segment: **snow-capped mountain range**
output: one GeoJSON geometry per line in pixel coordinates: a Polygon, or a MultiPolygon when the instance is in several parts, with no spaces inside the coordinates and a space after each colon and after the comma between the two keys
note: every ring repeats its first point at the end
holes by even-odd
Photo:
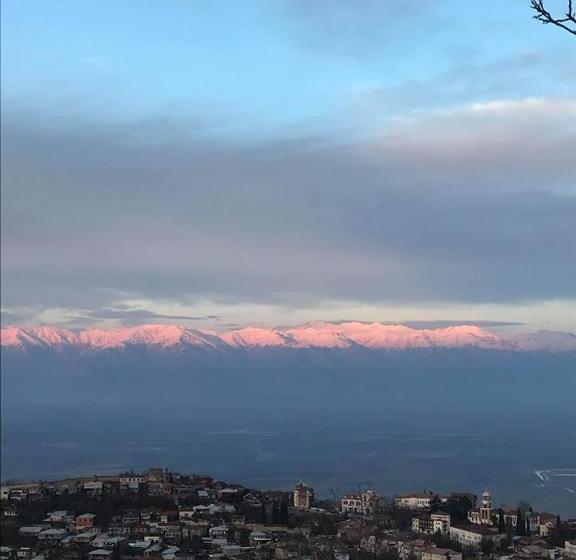
{"type": "Polygon", "coordinates": [[[576,351],[576,335],[564,332],[546,331],[507,337],[500,336],[474,325],[462,325],[431,329],[416,329],[401,325],[392,325],[379,323],[349,322],[335,323],[317,322],[294,327],[280,328],[249,327],[221,332],[185,328],[181,326],[153,324],[112,329],[91,328],[83,330],[71,330],[58,327],[42,326],[26,328],[8,326],[1,329],[1,345],[6,348],[19,349],[34,348],[76,348],[86,351],[102,351],[140,345],[157,348],[180,348],[193,347],[217,349],[236,348],[342,348],[361,347],[375,349],[402,350],[420,348],[450,348],[473,347],[497,350],[530,351],[576,351]]]}

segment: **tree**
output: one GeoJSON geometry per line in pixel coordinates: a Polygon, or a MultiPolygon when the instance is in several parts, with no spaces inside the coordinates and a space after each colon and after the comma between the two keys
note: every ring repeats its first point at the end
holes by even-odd
{"type": "Polygon", "coordinates": [[[523,500],[520,500],[517,505],[518,508],[523,512],[532,511],[529,503],[523,500]]]}
{"type": "Polygon", "coordinates": [[[573,0],[568,0],[568,4],[566,12],[563,17],[555,17],[544,7],[544,0],[531,0],[531,8],[537,13],[532,17],[544,24],[552,24],[565,30],[574,35],[576,35],[576,12],[573,7],[573,0]]]}
{"type": "Polygon", "coordinates": [[[501,509],[498,514],[498,532],[501,533],[506,533],[507,531],[507,527],[503,511],[501,509]]]}
{"type": "Polygon", "coordinates": [[[451,496],[448,501],[448,502],[444,508],[451,516],[452,519],[452,523],[461,522],[467,522],[467,515],[469,510],[472,509],[473,505],[469,498],[465,496],[451,496]]]}
{"type": "Polygon", "coordinates": [[[431,513],[435,513],[440,509],[441,505],[441,501],[438,495],[435,495],[431,498],[430,503],[430,511],[431,513]]]}
{"type": "Polygon", "coordinates": [[[516,513],[517,517],[516,528],[516,535],[519,536],[525,536],[525,527],[526,529],[524,517],[520,508],[518,508],[516,513]]]}

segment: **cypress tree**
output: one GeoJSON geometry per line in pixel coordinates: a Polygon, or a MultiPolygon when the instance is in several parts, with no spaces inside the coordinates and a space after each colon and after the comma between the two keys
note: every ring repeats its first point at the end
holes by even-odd
{"type": "Polygon", "coordinates": [[[499,533],[505,533],[507,532],[507,528],[505,520],[503,511],[501,510],[499,511],[498,520],[498,529],[499,533]]]}
{"type": "Polygon", "coordinates": [[[525,522],[520,508],[518,508],[516,514],[517,514],[516,533],[517,536],[524,536],[525,534],[525,522]]]}

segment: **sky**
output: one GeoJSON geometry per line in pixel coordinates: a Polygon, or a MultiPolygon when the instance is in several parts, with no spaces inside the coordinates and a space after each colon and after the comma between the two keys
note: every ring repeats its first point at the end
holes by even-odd
{"type": "MultiPolygon", "coordinates": [[[[565,31],[533,21],[528,0],[470,2],[419,0],[163,0],[85,1],[6,0],[2,6],[2,322],[21,325],[104,326],[158,322],[219,329],[245,325],[284,325],[316,320],[357,320],[391,322],[474,322],[510,330],[576,330],[576,39],[565,31]]],[[[562,12],[564,1],[547,0],[551,11],[562,12]]]]}

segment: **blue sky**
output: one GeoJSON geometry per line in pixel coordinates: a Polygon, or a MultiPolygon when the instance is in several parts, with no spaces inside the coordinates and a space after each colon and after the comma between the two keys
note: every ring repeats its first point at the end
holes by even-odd
{"type": "MultiPolygon", "coordinates": [[[[248,134],[255,129],[282,133],[281,127],[304,126],[314,120],[342,119],[341,114],[363,89],[400,87],[406,83],[429,81],[450,71],[508,63],[526,64],[531,55],[554,63],[526,84],[505,84],[506,94],[516,97],[569,94],[572,83],[558,81],[557,52],[565,52],[568,65],[571,38],[535,23],[525,0],[472,4],[463,11],[461,2],[392,2],[329,0],[311,2],[283,0],[219,1],[155,1],[47,2],[7,1],[3,7],[3,92],[6,105],[20,106],[65,117],[83,113],[98,119],[142,119],[151,115],[202,116],[217,125],[248,134]]],[[[499,97],[499,90],[473,97],[474,101],[499,97]]]]}
{"type": "MultiPolygon", "coordinates": [[[[481,3],[356,0],[145,1],[99,2],[7,0],[2,7],[3,215],[4,316],[10,321],[82,324],[128,308],[160,315],[217,314],[225,321],[270,323],[325,318],[401,320],[472,319],[532,322],[539,327],[574,328],[566,302],[573,302],[574,185],[576,41],[566,32],[532,21],[528,0],[490,1],[481,3]]],[[[563,10],[564,2],[549,0],[550,9],[563,10]]]]}

